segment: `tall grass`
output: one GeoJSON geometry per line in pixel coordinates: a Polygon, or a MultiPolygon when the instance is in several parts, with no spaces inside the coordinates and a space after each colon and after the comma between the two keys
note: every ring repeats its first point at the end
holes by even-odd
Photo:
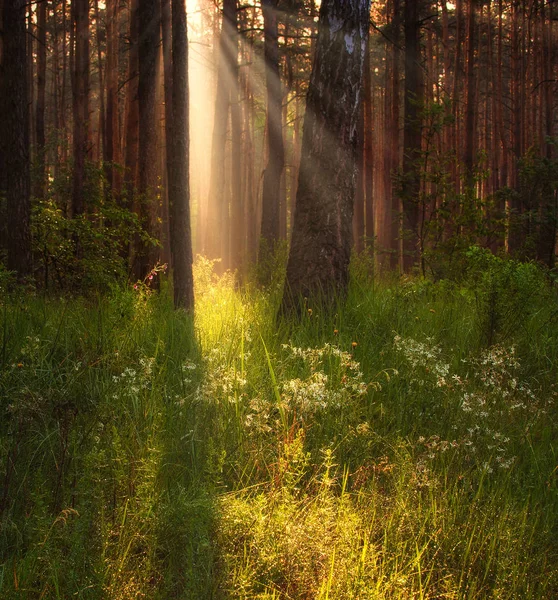
{"type": "Polygon", "coordinates": [[[331,598],[550,598],[558,596],[558,506],[556,380],[558,352],[556,292],[537,269],[501,262],[473,272],[466,281],[370,280],[357,263],[349,296],[334,312],[306,304],[298,321],[276,320],[280,288],[237,290],[232,276],[213,277],[210,263],[197,263],[196,322],[173,310],[168,290],[152,295],[146,288],[116,289],[109,296],[85,300],[5,296],[2,302],[2,337],[0,361],[0,598],[331,598]]]}

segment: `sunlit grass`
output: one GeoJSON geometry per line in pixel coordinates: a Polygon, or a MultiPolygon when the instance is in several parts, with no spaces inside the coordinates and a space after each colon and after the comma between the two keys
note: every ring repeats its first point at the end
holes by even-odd
{"type": "Polygon", "coordinates": [[[522,325],[493,331],[497,344],[486,348],[484,297],[472,284],[417,281],[371,282],[358,268],[346,304],[327,314],[318,305],[306,307],[299,321],[277,321],[280,285],[267,292],[250,287],[239,292],[231,275],[216,279],[208,262],[196,264],[196,320],[175,312],[164,285],[160,296],[141,289],[117,289],[106,299],[72,300],[4,298],[2,308],[0,457],[1,461],[0,597],[85,598],[552,598],[558,593],[556,406],[556,296],[545,280],[524,306],[521,293],[493,305],[522,325]]]}

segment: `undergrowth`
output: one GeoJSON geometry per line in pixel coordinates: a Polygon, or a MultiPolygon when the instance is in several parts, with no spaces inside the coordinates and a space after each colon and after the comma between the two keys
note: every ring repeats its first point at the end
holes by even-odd
{"type": "Polygon", "coordinates": [[[233,275],[214,276],[211,263],[199,260],[196,266],[196,321],[174,311],[166,284],[157,295],[144,286],[116,288],[102,298],[62,299],[13,294],[1,299],[2,336],[0,362],[0,598],[366,599],[371,598],[551,598],[558,595],[557,318],[556,290],[539,268],[472,252],[462,282],[394,278],[373,282],[357,264],[348,298],[333,312],[307,304],[297,322],[276,319],[280,287],[236,289],[233,275]]]}

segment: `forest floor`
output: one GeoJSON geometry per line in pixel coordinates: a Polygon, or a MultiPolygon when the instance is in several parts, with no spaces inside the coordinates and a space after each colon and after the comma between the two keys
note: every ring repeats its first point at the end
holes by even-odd
{"type": "Polygon", "coordinates": [[[309,305],[298,322],[275,320],[281,286],[237,292],[232,276],[213,277],[209,263],[196,266],[196,319],[174,311],[167,286],[157,295],[144,287],[115,289],[104,297],[64,299],[28,294],[3,297],[0,378],[0,598],[221,599],[558,598],[558,293],[550,278],[536,267],[497,259],[467,272],[460,282],[394,278],[381,282],[367,278],[365,265],[356,265],[347,302],[332,315],[309,305]]]}

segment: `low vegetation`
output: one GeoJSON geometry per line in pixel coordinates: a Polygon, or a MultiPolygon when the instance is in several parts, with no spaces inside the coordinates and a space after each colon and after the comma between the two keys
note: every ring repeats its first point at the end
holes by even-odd
{"type": "Polygon", "coordinates": [[[160,294],[143,284],[114,288],[102,298],[59,299],[27,293],[4,294],[1,301],[0,408],[0,594],[1,598],[298,599],[552,598],[558,596],[558,422],[557,418],[558,304],[551,273],[474,248],[467,254],[460,280],[370,279],[366,259],[355,260],[349,298],[335,314],[326,314],[319,305],[305,307],[299,322],[275,320],[281,288],[236,290],[233,276],[214,277],[211,263],[196,264],[196,322],[175,311],[163,276],[160,294]]]}

